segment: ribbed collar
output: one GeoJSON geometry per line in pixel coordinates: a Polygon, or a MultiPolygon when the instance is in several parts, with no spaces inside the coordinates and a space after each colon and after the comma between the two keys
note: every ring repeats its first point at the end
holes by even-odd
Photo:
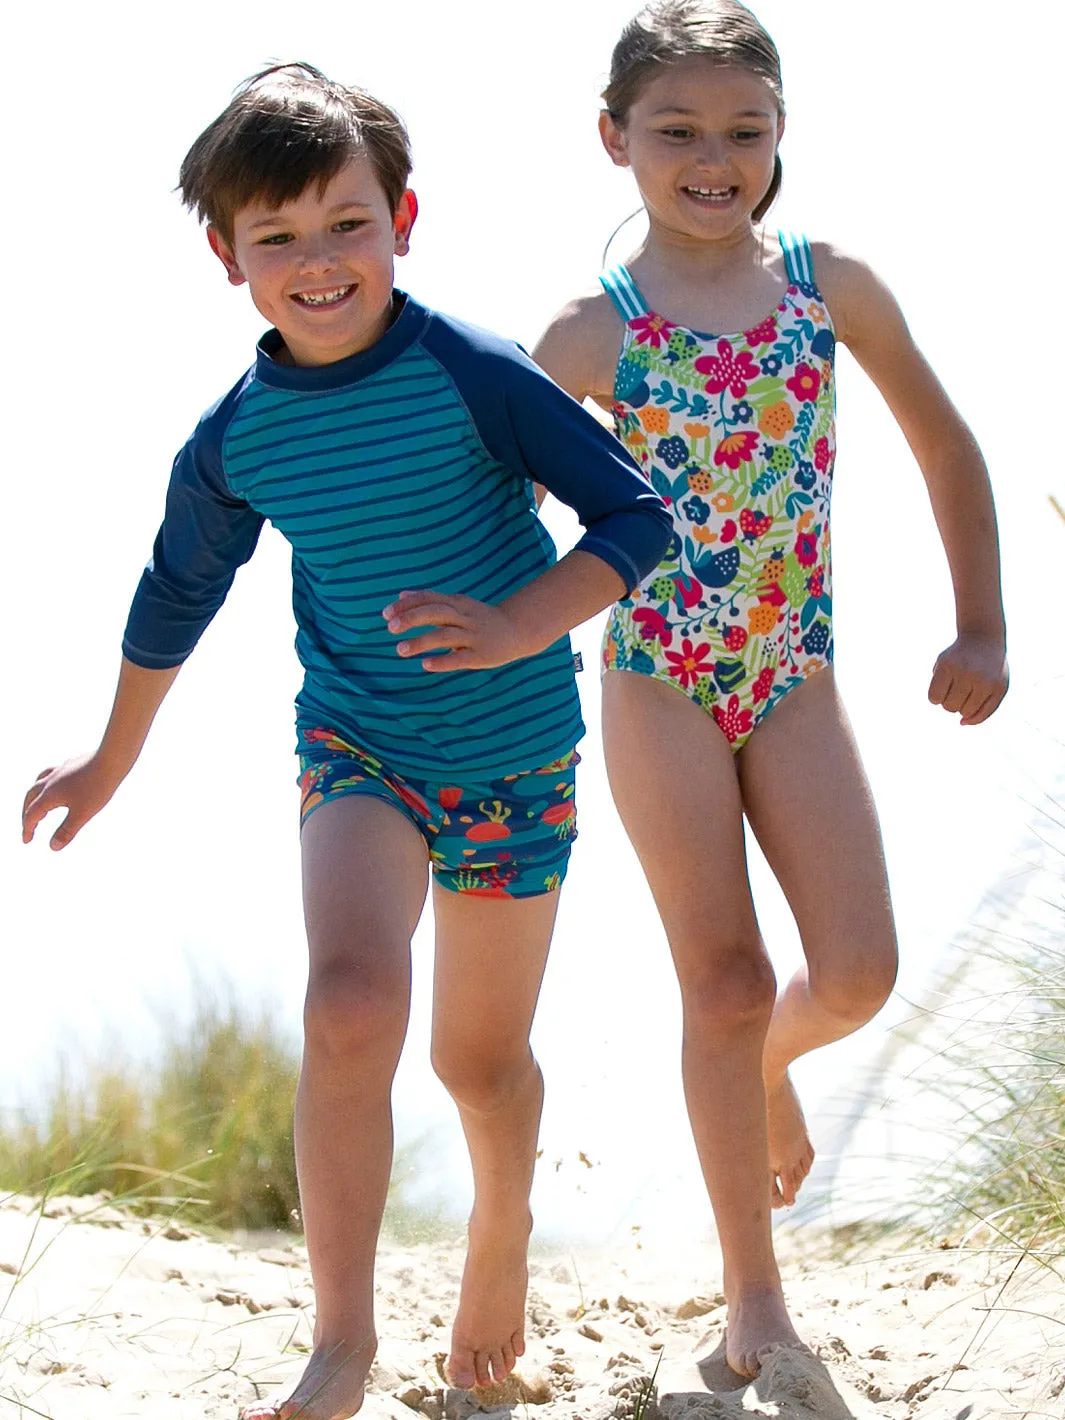
{"type": "Polygon", "coordinates": [[[385,333],[373,346],[337,361],[322,366],[300,366],[279,362],[276,357],[284,342],[279,332],[273,328],[264,334],[258,343],[256,353],[255,379],[271,387],[310,392],[340,388],[354,384],[385,367],[419,338],[431,318],[431,312],[397,289],[393,294],[401,309],[385,333]]]}

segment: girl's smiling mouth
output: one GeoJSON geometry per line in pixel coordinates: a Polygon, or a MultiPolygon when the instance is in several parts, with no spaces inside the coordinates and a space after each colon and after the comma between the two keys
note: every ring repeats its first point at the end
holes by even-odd
{"type": "Polygon", "coordinates": [[[699,202],[714,205],[720,205],[730,202],[738,190],[735,186],[721,187],[708,187],[688,185],[681,190],[689,197],[699,202]]]}

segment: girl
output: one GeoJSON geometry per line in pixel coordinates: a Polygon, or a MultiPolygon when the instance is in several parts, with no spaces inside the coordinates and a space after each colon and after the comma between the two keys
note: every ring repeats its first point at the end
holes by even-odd
{"type": "Polygon", "coordinates": [[[632,169],[649,219],[649,234],[627,262],[601,277],[601,289],[564,307],[541,341],[536,358],[573,395],[611,409],[618,434],[672,510],[675,531],[664,562],[612,611],[604,646],[604,742],[613,795],[652,888],[670,942],[684,1003],[683,1071],[690,1118],[721,1241],[728,1308],[727,1360],[741,1376],[755,1375],[767,1347],[798,1341],[786,1311],[770,1238],[770,1207],[793,1203],[814,1151],[787,1068],[798,1056],[854,1032],[877,1012],[892,990],[898,957],[876,813],[833,676],[829,512],[834,453],[834,348],[844,341],[883,394],[919,461],[949,561],[957,608],[957,638],[935,663],[929,698],[973,725],[993,714],[1008,686],[995,516],[986,469],[973,438],[915,345],[891,293],[866,265],[826,244],[772,233],[761,224],[780,186],[784,110],[778,53],[769,35],[738,0],[655,0],[627,26],[615,48],[599,131],[614,164],[632,169]],[[807,962],[778,997],[750,898],[742,817],[746,816],[797,918],[807,962]]]}

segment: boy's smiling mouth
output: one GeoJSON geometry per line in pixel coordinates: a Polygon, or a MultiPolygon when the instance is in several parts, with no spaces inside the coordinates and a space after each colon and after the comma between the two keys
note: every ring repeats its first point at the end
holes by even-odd
{"type": "Polygon", "coordinates": [[[318,308],[335,306],[348,297],[355,289],[355,283],[320,290],[296,292],[291,294],[291,299],[305,308],[318,308]]]}

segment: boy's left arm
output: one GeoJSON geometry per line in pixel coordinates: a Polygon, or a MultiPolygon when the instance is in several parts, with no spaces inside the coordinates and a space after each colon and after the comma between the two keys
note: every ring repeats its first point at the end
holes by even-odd
{"type": "Polygon", "coordinates": [[[814,261],[838,335],[879,389],[921,468],[950,569],[956,606],[957,639],[937,658],[929,689],[929,700],[961,715],[962,725],[980,724],[996,710],[1008,688],[1004,616],[1001,594],[998,534],[992,492],[984,460],[972,434],[912,338],[900,308],[885,284],[863,263],[819,247],[814,261]]]}
{"type": "Polygon", "coordinates": [[[488,668],[536,654],[628,592],[661,561],[672,531],[672,517],[613,435],[524,356],[506,360],[501,369],[502,397],[474,413],[488,449],[505,465],[519,470],[573,508],[587,531],[570,553],[496,606],[468,597],[425,590],[405,593],[383,612],[391,631],[398,636],[428,624],[436,629],[398,643],[397,650],[406,657],[426,656],[423,666],[432,673],[488,668]],[[447,656],[426,655],[447,648],[447,656]]]}

